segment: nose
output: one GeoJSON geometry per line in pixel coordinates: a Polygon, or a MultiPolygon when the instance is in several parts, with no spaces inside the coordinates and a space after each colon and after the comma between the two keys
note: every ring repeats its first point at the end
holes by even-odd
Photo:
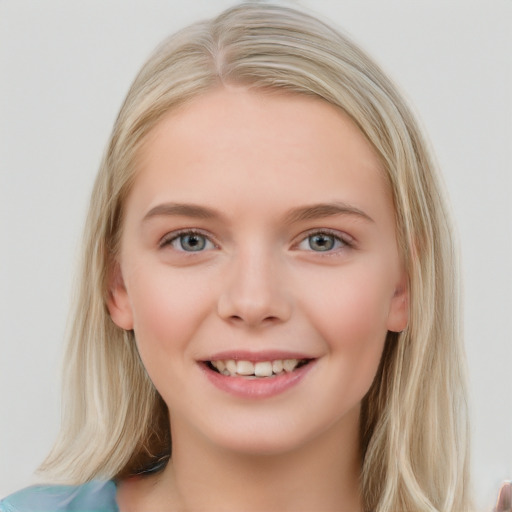
{"type": "Polygon", "coordinates": [[[292,311],[292,305],[291,298],[287,292],[283,269],[279,264],[278,258],[265,254],[263,250],[255,249],[242,252],[230,261],[229,268],[222,286],[222,290],[219,296],[217,310],[220,317],[227,321],[253,328],[285,322],[290,318],[292,311]]]}

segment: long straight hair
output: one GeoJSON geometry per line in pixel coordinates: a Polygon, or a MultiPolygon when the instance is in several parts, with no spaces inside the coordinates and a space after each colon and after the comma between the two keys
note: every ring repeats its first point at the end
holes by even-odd
{"type": "Polygon", "coordinates": [[[410,299],[409,326],[401,333],[388,334],[378,374],[363,401],[361,419],[361,487],[365,510],[377,512],[460,512],[469,510],[468,437],[464,350],[461,343],[457,262],[448,212],[431,155],[414,118],[396,88],[374,62],[352,42],[320,20],[295,9],[261,2],[248,2],[230,9],[211,20],[194,24],[166,40],[147,61],[133,83],[117,119],[94,186],[84,237],[81,267],[66,356],[62,429],[56,445],[41,468],[56,482],[78,484],[96,478],[119,478],[155,467],[170,456],[171,445],[166,406],[147,375],[137,352],[133,332],[124,332],[111,321],[106,305],[109,271],[116,258],[122,226],[124,205],[137,171],[137,157],[148,133],[166,113],[215,87],[230,83],[256,89],[287,91],[319,97],[347,113],[376,150],[383,165],[394,200],[399,248],[408,273],[410,299]]]}

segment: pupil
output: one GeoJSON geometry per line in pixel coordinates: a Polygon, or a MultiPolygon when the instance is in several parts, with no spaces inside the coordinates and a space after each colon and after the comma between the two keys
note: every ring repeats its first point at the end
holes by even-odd
{"type": "Polygon", "coordinates": [[[205,240],[203,236],[197,235],[184,235],[181,239],[181,245],[184,250],[194,251],[198,251],[203,249],[205,245],[205,240]]]}
{"type": "Polygon", "coordinates": [[[316,234],[318,235],[313,235],[309,237],[310,247],[315,250],[320,251],[327,251],[332,249],[334,245],[334,237],[330,235],[320,234],[316,234]]]}

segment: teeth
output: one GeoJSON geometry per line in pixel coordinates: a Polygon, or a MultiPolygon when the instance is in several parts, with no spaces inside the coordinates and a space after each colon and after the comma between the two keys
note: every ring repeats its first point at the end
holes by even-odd
{"type": "Polygon", "coordinates": [[[235,374],[237,370],[237,363],[233,360],[226,360],[225,363],[226,370],[231,374],[235,374]]]}
{"type": "Polygon", "coordinates": [[[237,361],[236,366],[236,373],[239,375],[243,375],[247,376],[255,374],[254,373],[255,368],[253,363],[249,361],[237,361]]]}
{"type": "Polygon", "coordinates": [[[287,372],[291,372],[294,370],[298,363],[298,360],[294,359],[286,359],[288,360],[284,360],[283,365],[285,371],[287,372]]]}
{"type": "Polygon", "coordinates": [[[258,377],[268,377],[272,376],[273,370],[272,363],[270,362],[257,362],[254,366],[254,375],[258,377]]]}
{"type": "Polygon", "coordinates": [[[272,367],[273,373],[277,374],[283,371],[283,361],[281,360],[277,360],[272,362],[272,367]]]}
{"type": "Polygon", "coordinates": [[[224,360],[210,361],[211,365],[215,368],[222,374],[228,376],[243,376],[257,378],[271,377],[280,374],[284,371],[288,373],[294,371],[299,364],[305,360],[291,359],[279,360],[254,362],[243,360],[224,360]]]}

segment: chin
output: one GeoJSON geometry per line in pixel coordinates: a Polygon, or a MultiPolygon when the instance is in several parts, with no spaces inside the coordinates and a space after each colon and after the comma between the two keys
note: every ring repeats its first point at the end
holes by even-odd
{"type": "Polygon", "coordinates": [[[357,439],[359,424],[359,408],[358,406],[344,414],[336,417],[315,418],[313,414],[303,415],[282,415],[267,413],[263,416],[242,412],[238,422],[232,415],[227,422],[209,423],[208,430],[202,432],[210,441],[214,445],[230,452],[244,456],[278,456],[315,448],[325,440],[333,440],[332,436],[339,437],[340,433],[350,431],[357,439]]]}
{"type": "Polygon", "coordinates": [[[245,432],[243,435],[233,436],[229,438],[217,440],[217,444],[221,446],[226,450],[238,455],[242,456],[259,457],[257,456],[268,457],[278,457],[300,449],[308,444],[309,439],[305,439],[298,436],[282,435],[248,435],[245,432]]]}

